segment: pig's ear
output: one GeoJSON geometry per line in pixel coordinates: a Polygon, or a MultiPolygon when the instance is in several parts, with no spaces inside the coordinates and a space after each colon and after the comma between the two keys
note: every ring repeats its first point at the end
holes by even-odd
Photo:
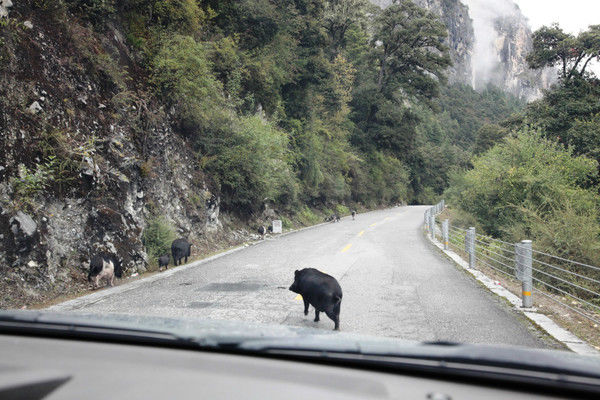
{"type": "Polygon", "coordinates": [[[295,276],[298,276],[300,272],[299,270],[295,270],[295,276]]]}

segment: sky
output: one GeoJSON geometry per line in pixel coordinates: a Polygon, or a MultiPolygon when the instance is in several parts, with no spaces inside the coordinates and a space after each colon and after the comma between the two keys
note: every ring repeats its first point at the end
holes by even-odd
{"type": "MultiPolygon", "coordinates": [[[[528,20],[530,28],[534,31],[544,25],[548,25],[557,22],[564,31],[577,35],[580,31],[587,30],[588,26],[594,24],[600,24],[600,0],[460,0],[469,7],[469,14],[472,19],[475,38],[472,61],[473,75],[473,86],[487,82],[494,76],[498,60],[498,52],[494,45],[499,34],[494,27],[494,22],[498,16],[514,14],[514,4],[518,5],[522,13],[528,20]]],[[[600,75],[600,65],[597,61],[589,65],[596,75],[600,75]]]]}
{"type": "MultiPolygon", "coordinates": [[[[589,25],[600,24],[600,0],[512,0],[518,4],[522,12],[529,20],[529,24],[533,31],[544,25],[549,25],[554,22],[558,22],[562,29],[570,33],[577,34],[582,30],[586,30],[589,25]]],[[[495,0],[489,0],[491,3],[495,0]]]]}

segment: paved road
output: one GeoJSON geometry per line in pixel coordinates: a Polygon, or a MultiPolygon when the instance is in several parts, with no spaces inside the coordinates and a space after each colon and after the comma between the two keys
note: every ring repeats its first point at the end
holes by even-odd
{"type": "Polygon", "coordinates": [[[53,307],[53,309],[165,316],[241,320],[332,329],[334,324],[323,314],[319,323],[313,322],[313,311],[305,318],[301,299],[287,289],[292,282],[294,269],[315,267],[338,278],[344,293],[340,318],[342,331],[395,337],[423,341],[443,340],[476,343],[512,344],[533,347],[550,347],[549,343],[519,314],[444,257],[421,233],[424,206],[394,208],[357,215],[356,221],[347,216],[339,223],[332,223],[265,241],[209,262],[177,272],[165,278],[143,282],[99,300],[70,303],[53,307]]]}

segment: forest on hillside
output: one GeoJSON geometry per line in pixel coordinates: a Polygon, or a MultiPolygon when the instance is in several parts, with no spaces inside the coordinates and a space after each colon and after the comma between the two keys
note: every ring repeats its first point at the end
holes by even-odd
{"type": "MultiPolygon", "coordinates": [[[[320,208],[337,204],[361,204],[367,207],[399,203],[426,203],[434,201],[447,186],[451,170],[468,167],[471,154],[488,146],[477,137],[490,134],[487,125],[497,123],[522,107],[523,103],[492,87],[479,94],[463,84],[446,85],[445,69],[451,64],[444,42],[447,31],[436,16],[406,0],[382,10],[365,0],[290,0],[274,2],[265,0],[220,1],[178,0],[161,1],[41,0],[32,4],[49,15],[56,24],[81,23],[100,33],[117,23],[125,31],[127,43],[134,55],[133,64],[124,69],[118,56],[91,48],[89,61],[117,105],[134,100],[143,103],[158,101],[168,110],[176,132],[185,138],[196,153],[193,161],[209,178],[214,191],[220,195],[225,210],[247,216],[262,209],[265,199],[292,213],[306,206],[320,208]]],[[[20,174],[41,175],[46,164],[63,155],[38,148],[45,157],[38,165],[25,165],[20,174]]],[[[29,188],[17,185],[16,194],[28,195],[29,188]]],[[[63,192],[71,180],[65,170],[63,192]]]]}
{"type": "Polygon", "coordinates": [[[157,268],[157,257],[166,253],[174,237],[186,237],[192,244],[196,257],[255,239],[258,228],[280,218],[285,229],[322,222],[325,216],[400,204],[434,203],[447,187],[453,173],[470,168],[472,156],[495,143],[498,124],[523,107],[525,103],[491,86],[478,93],[465,84],[449,83],[446,75],[451,62],[446,42],[447,28],[436,15],[405,0],[381,10],[366,0],[126,0],[23,0],[1,10],[0,25],[0,274],[0,288],[13,303],[36,301],[85,289],[86,264],[97,252],[108,252],[122,258],[126,276],[157,268]]]}

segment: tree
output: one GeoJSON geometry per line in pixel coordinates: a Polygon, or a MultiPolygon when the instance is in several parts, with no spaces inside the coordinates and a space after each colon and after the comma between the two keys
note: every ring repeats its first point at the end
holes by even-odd
{"type": "Polygon", "coordinates": [[[448,50],[444,43],[447,33],[445,25],[432,13],[418,6],[409,0],[400,0],[384,10],[375,20],[372,42],[374,47],[374,56],[378,62],[378,72],[377,87],[380,92],[387,92],[389,96],[398,89],[409,95],[414,95],[426,100],[437,95],[438,83],[445,81],[444,71],[451,63],[448,50]]]}
{"type": "Polygon", "coordinates": [[[475,145],[473,151],[474,154],[480,154],[486,151],[497,143],[503,138],[507,135],[507,131],[501,127],[495,124],[486,124],[479,129],[476,134],[475,145]]]}
{"type": "Polygon", "coordinates": [[[600,25],[595,25],[589,26],[588,30],[581,33],[577,36],[564,32],[557,23],[550,26],[551,27],[544,26],[536,31],[532,36],[533,44],[533,49],[526,59],[531,69],[537,69],[546,67],[559,66],[561,79],[566,83],[575,77],[585,77],[590,61],[594,59],[600,59],[600,25]]]}
{"type": "Polygon", "coordinates": [[[325,10],[323,22],[326,30],[328,34],[332,51],[332,59],[338,55],[340,50],[346,46],[346,34],[352,25],[366,22],[367,18],[367,13],[370,3],[366,0],[330,0],[325,2],[325,10]]]}

